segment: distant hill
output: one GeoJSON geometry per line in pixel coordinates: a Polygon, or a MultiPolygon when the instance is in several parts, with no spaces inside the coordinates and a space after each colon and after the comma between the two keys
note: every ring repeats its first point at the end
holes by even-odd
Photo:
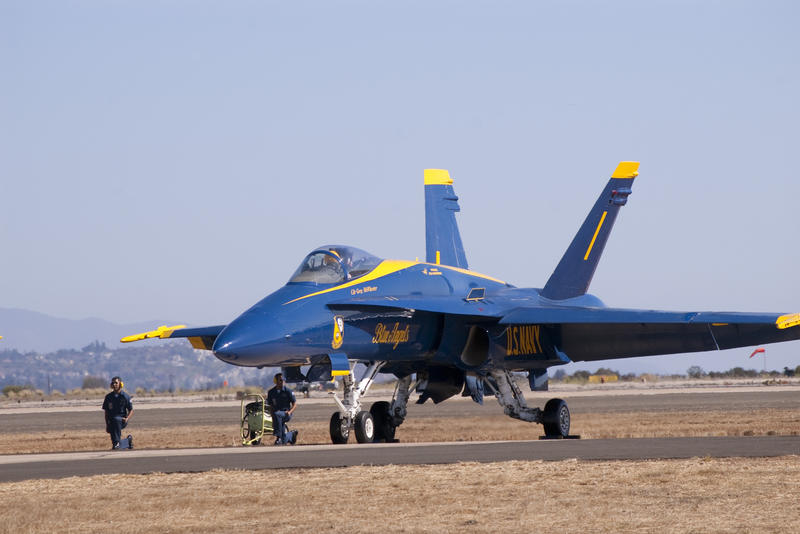
{"type": "Polygon", "coordinates": [[[15,349],[21,352],[35,351],[45,353],[65,349],[80,349],[95,341],[103,342],[110,348],[124,347],[118,340],[124,336],[153,329],[161,324],[176,324],[155,320],[147,322],[121,325],[94,318],[75,320],[59,318],[28,310],[5,308],[0,308],[0,333],[3,337],[0,350],[15,349]]]}
{"type": "Polygon", "coordinates": [[[217,359],[210,351],[195,350],[185,340],[175,341],[155,340],[149,343],[127,345],[113,349],[101,343],[94,342],[81,349],[62,349],[48,353],[32,352],[22,353],[14,349],[0,349],[0,389],[13,385],[21,386],[30,385],[47,393],[56,390],[63,392],[82,387],[85,377],[100,377],[102,383],[107,384],[110,377],[117,375],[122,376],[130,392],[139,389],[162,391],[173,391],[177,388],[182,389],[200,390],[221,387],[226,381],[230,386],[253,385],[270,388],[274,370],[232,366],[217,359]]]}
{"type": "MultiPolygon", "coordinates": [[[[106,380],[115,375],[121,375],[130,391],[140,388],[171,392],[174,388],[197,390],[219,387],[225,382],[230,386],[257,385],[265,389],[271,387],[275,368],[260,369],[229,365],[216,358],[211,351],[196,350],[185,340],[155,340],[144,343],[121,344],[118,340],[124,336],[153,329],[162,324],[176,324],[165,321],[120,325],[97,319],[69,320],[25,310],[0,308],[0,335],[4,336],[0,343],[0,388],[11,385],[31,385],[46,392],[54,390],[65,391],[81,387],[85,376],[100,377],[106,380]]],[[[361,376],[363,369],[361,365],[356,375],[361,376]]]]}

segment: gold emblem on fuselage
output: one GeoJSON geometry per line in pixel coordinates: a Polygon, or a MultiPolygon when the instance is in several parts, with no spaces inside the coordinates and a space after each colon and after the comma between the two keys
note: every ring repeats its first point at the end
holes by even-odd
{"type": "Polygon", "coordinates": [[[395,322],[391,330],[382,323],[378,323],[375,328],[375,334],[372,340],[372,344],[392,344],[392,350],[396,349],[399,343],[405,343],[409,341],[410,333],[410,325],[405,325],[405,328],[401,329],[399,322],[395,322]]]}
{"type": "Polygon", "coordinates": [[[506,330],[506,356],[515,356],[525,354],[539,354],[543,353],[540,337],[540,325],[521,325],[517,326],[509,326],[506,330]]]}
{"type": "Polygon", "coordinates": [[[342,316],[334,316],[334,329],[332,343],[331,345],[334,350],[338,349],[342,346],[343,342],[343,327],[344,325],[342,316]]]}

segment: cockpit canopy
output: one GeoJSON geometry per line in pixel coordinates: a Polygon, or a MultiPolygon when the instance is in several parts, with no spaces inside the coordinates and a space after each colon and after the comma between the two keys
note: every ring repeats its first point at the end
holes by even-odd
{"type": "Polygon", "coordinates": [[[328,245],[317,248],[307,255],[290,279],[288,283],[309,282],[320,284],[331,284],[342,283],[365,275],[377,266],[382,260],[362,250],[353,247],[337,245],[328,245]]]}

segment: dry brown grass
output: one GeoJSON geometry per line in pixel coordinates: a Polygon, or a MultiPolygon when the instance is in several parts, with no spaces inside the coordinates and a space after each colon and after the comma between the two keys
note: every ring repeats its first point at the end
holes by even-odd
{"type": "MultiPolygon", "coordinates": [[[[268,471],[214,471],[198,474],[108,475],[0,484],[0,533],[176,532],[181,533],[265,530],[283,532],[535,532],[732,532],[795,532],[800,521],[800,456],[764,459],[709,459],[602,462],[519,462],[417,466],[390,466],[268,471]]],[[[587,438],[800,434],[800,414],[795,410],[766,409],[757,411],[582,414],[573,421],[573,431],[587,438]]],[[[404,442],[537,439],[542,427],[497,416],[409,419],[397,433],[404,442]]],[[[186,430],[132,426],[138,448],[216,447],[238,445],[238,423],[192,428],[187,443],[186,430]]],[[[0,453],[103,450],[109,439],[100,427],[92,431],[0,435],[0,453]]],[[[326,423],[297,422],[303,444],[329,443],[326,423]]]]}
{"type": "MultiPolygon", "coordinates": [[[[784,409],[762,409],[751,411],[709,412],[625,413],[581,414],[580,418],[574,418],[572,432],[586,438],[614,438],[704,436],[800,435],[800,411],[784,409]]],[[[411,418],[398,429],[397,437],[404,442],[506,440],[536,440],[542,432],[541,426],[514,420],[501,416],[456,418],[411,418]]],[[[128,430],[135,435],[135,447],[151,449],[195,447],[220,447],[240,445],[238,423],[227,425],[171,429],[141,427],[134,425],[128,430]]],[[[0,434],[0,454],[103,450],[109,447],[108,436],[101,427],[90,431],[52,431],[33,434],[0,434]]],[[[291,427],[300,430],[299,444],[330,444],[327,424],[319,422],[299,422],[291,427]]]]}
{"type": "Polygon", "coordinates": [[[0,484],[0,532],[18,533],[63,532],[69,533],[146,532],[194,533],[251,531],[304,532],[538,532],[634,532],[641,533],[694,532],[704,533],[795,532],[800,521],[800,457],[764,459],[709,459],[601,462],[512,462],[492,464],[467,463],[439,466],[391,466],[246,472],[216,471],[199,474],[116,475],[0,484]]]}

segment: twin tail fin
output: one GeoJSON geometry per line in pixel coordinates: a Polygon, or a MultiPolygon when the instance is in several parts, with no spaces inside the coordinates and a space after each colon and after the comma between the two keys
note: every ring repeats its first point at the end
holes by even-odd
{"type": "Polygon", "coordinates": [[[584,295],[588,289],[620,208],[625,205],[630,194],[633,182],[638,173],[639,162],[624,161],[619,164],[565,253],[541,292],[543,297],[553,300],[562,300],[584,295]]]}
{"type": "Polygon", "coordinates": [[[426,169],[424,173],[425,193],[426,239],[426,262],[468,269],[466,257],[455,216],[456,212],[460,211],[457,197],[452,186],[453,182],[447,170],[437,169],[426,169]]]}

